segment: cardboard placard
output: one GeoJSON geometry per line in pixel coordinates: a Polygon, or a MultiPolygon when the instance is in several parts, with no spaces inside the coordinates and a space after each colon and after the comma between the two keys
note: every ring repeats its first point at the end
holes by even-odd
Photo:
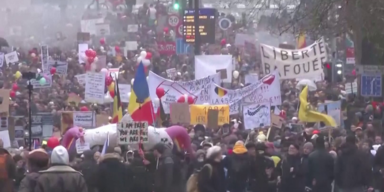
{"type": "Polygon", "coordinates": [[[186,103],[171,103],[170,106],[170,114],[171,122],[175,124],[179,124],[177,123],[184,124],[190,124],[191,117],[189,109],[189,105],[186,103]]]}
{"type": "Polygon", "coordinates": [[[69,93],[71,94],[68,94],[67,104],[69,105],[74,104],[75,106],[79,106],[78,105],[83,99],[81,97],[74,93],[69,93]]]}
{"type": "Polygon", "coordinates": [[[90,41],[90,33],[82,32],[78,32],[77,35],[77,41],[80,42],[85,42],[90,41]]]}
{"type": "Polygon", "coordinates": [[[219,69],[221,70],[216,70],[216,73],[220,73],[220,78],[223,79],[227,79],[227,73],[226,69],[219,69]]]}
{"type": "Polygon", "coordinates": [[[207,124],[207,128],[216,129],[218,128],[218,123],[219,111],[217,110],[210,109],[209,108],[207,117],[208,119],[207,124]]]}
{"type": "Polygon", "coordinates": [[[10,90],[6,89],[0,89],[0,113],[7,113],[8,115],[9,111],[10,99],[9,100],[10,90]]]}
{"type": "Polygon", "coordinates": [[[273,127],[282,128],[282,127],[284,120],[283,118],[277,115],[273,114],[271,114],[271,123],[273,127]]]}
{"type": "Polygon", "coordinates": [[[98,127],[109,124],[109,116],[104,114],[97,114],[96,117],[96,127],[98,127]]]}

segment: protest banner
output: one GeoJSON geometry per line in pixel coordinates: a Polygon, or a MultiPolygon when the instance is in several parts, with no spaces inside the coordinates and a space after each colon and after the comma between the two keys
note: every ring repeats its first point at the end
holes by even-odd
{"type": "Polygon", "coordinates": [[[244,125],[245,129],[249,129],[260,128],[271,125],[271,118],[270,113],[271,115],[270,107],[270,103],[266,103],[260,104],[255,103],[249,105],[243,106],[243,111],[244,125]]]}
{"type": "Polygon", "coordinates": [[[123,118],[122,122],[119,123],[117,127],[118,129],[118,144],[121,145],[133,144],[148,143],[148,122],[137,122],[130,120],[124,120],[123,118]]]}
{"type": "Polygon", "coordinates": [[[207,115],[207,128],[213,129],[217,129],[218,127],[219,116],[219,112],[218,110],[210,109],[209,108],[207,115]]]}
{"type": "Polygon", "coordinates": [[[86,77],[85,94],[85,101],[93,103],[103,104],[104,102],[104,98],[105,78],[105,74],[100,72],[98,73],[92,72],[88,72],[86,77]]]}
{"type": "Polygon", "coordinates": [[[73,122],[74,126],[76,126],[86,128],[94,128],[96,124],[95,121],[95,112],[93,111],[74,111],[73,114],[73,122]]]}
{"type": "MultiPolygon", "coordinates": [[[[211,95],[209,91],[213,87],[213,83],[218,84],[220,83],[220,75],[216,74],[200,79],[196,79],[191,81],[179,82],[164,78],[159,76],[151,71],[150,70],[148,77],[148,82],[150,94],[152,101],[158,98],[156,94],[156,88],[161,87],[168,92],[161,98],[165,114],[170,114],[170,103],[175,103],[179,97],[186,94],[198,99],[194,102],[198,104],[209,103],[211,95]]],[[[156,112],[157,108],[154,109],[156,112]]]]}
{"type": "Polygon", "coordinates": [[[218,120],[218,121],[217,125],[221,125],[220,126],[226,123],[229,123],[229,106],[227,105],[190,105],[190,108],[191,120],[190,124],[202,124],[207,125],[208,121],[208,110],[210,110],[210,109],[219,111],[218,120]]]}
{"type": "Polygon", "coordinates": [[[302,49],[298,49],[292,50],[288,49],[284,49],[263,44],[260,44],[261,52],[262,66],[264,74],[268,74],[272,72],[276,67],[282,79],[286,79],[303,78],[308,77],[315,78],[323,75],[323,65],[327,60],[327,53],[325,44],[322,38],[311,45],[302,49]]]}
{"type": "Polygon", "coordinates": [[[189,107],[188,103],[171,103],[170,106],[170,118],[172,123],[176,124],[180,123],[181,124],[187,124],[187,126],[190,122],[191,117],[190,114],[189,107]]]}
{"type": "Polygon", "coordinates": [[[199,79],[204,78],[208,76],[213,75],[217,73],[217,70],[225,69],[227,74],[226,77],[228,78],[223,79],[223,82],[230,83],[232,82],[232,56],[230,55],[197,55],[199,56],[195,56],[195,79],[199,79]]]}
{"type": "Polygon", "coordinates": [[[270,114],[271,118],[271,126],[273,126],[277,128],[282,128],[283,122],[284,124],[284,119],[278,115],[276,115],[272,113],[270,114]]]}

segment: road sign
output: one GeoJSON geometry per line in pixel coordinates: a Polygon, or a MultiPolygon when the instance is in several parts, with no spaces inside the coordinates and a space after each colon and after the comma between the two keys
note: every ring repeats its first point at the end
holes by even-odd
{"type": "Polygon", "coordinates": [[[182,37],[183,35],[183,25],[181,24],[179,25],[178,26],[176,32],[176,37],[182,37]]]}
{"type": "Polygon", "coordinates": [[[384,66],[372,65],[356,65],[356,73],[359,74],[384,74],[384,66]]]}
{"type": "Polygon", "coordinates": [[[362,75],[361,76],[361,96],[368,97],[381,97],[382,95],[382,76],[380,75],[368,75],[364,74],[362,75]]]}
{"type": "Polygon", "coordinates": [[[221,18],[219,21],[219,25],[220,29],[224,30],[224,31],[229,29],[231,27],[232,23],[228,18],[221,18]]]}
{"type": "Polygon", "coordinates": [[[175,27],[179,25],[180,21],[179,16],[175,14],[170,14],[168,17],[168,23],[171,27],[175,27]]]}
{"type": "Polygon", "coordinates": [[[192,46],[191,46],[188,44],[184,42],[183,38],[176,38],[176,54],[186,54],[190,52],[191,52],[192,46]]]}

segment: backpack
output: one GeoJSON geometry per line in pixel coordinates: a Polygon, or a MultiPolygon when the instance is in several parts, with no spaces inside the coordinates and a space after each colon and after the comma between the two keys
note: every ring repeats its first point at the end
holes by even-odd
{"type": "Polygon", "coordinates": [[[7,167],[8,154],[3,154],[1,155],[0,156],[0,180],[6,179],[10,178],[8,176],[8,165],[7,167]]]}
{"type": "Polygon", "coordinates": [[[190,176],[188,180],[186,185],[187,191],[188,192],[199,192],[198,187],[198,175],[201,170],[206,166],[208,167],[210,171],[209,170],[209,175],[211,178],[212,174],[212,169],[213,169],[211,165],[209,164],[205,164],[201,169],[200,171],[197,171],[190,176]]]}

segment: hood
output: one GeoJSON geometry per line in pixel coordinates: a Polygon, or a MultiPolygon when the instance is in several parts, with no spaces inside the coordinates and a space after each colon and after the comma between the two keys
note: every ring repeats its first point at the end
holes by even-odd
{"type": "Polygon", "coordinates": [[[342,155],[349,155],[355,152],[356,150],[357,152],[357,146],[353,144],[347,143],[345,143],[341,145],[340,149],[342,153],[342,155]]]}
{"type": "Polygon", "coordinates": [[[93,160],[94,158],[95,151],[91,150],[86,150],[88,151],[84,151],[83,156],[84,154],[84,160],[93,160]]]}
{"type": "Polygon", "coordinates": [[[69,163],[69,156],[68,152],[65,148],[65,147],[62,146],[58,146],[54,148],[51,155],[51,164],[55,164],[68,165],[69,163]]]}

